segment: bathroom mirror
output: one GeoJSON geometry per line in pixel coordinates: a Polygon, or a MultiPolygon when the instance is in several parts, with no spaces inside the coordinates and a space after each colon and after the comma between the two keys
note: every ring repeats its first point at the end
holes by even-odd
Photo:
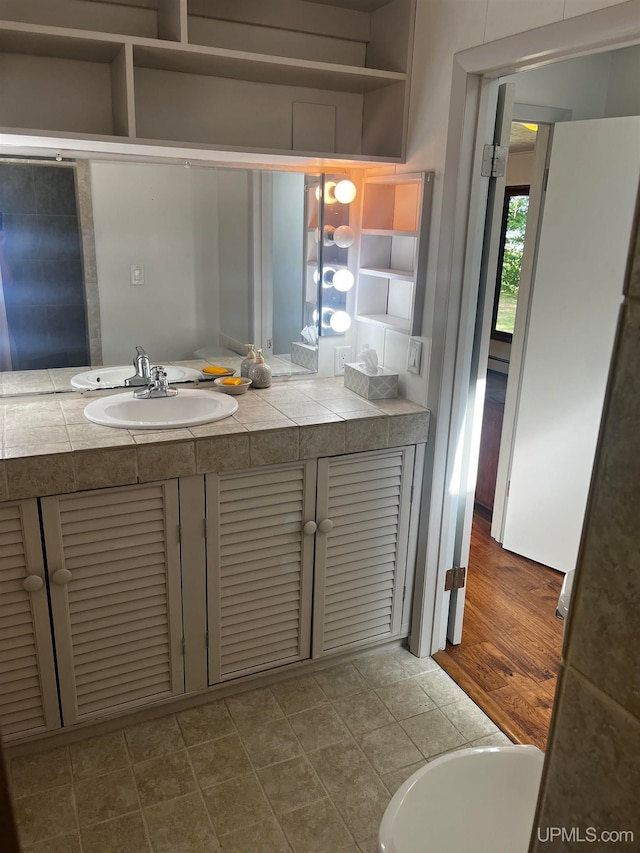
{"type": "Polygon", "coordinates": [[[93,367],[132,364],[136,346],[144,347],[152,362],[197,367],[200,362],[236,364],[246,351],[244,345],[250,341],[261,347],[275,375],[316,372],[317,344],[302,337],[302,331],[315,324],[318,287],[310,275],[307,249],[308,223],[318,205],[315,198],[308,206],[308,185],[319,178],[292,172],[268,172],[135,161],[29,159],[3,157],[0,163],[0,211],[3,215],[4,243],[0,251],[12,361],[0,375],[3,395],[71,390],[70,378],[93,367]]]}

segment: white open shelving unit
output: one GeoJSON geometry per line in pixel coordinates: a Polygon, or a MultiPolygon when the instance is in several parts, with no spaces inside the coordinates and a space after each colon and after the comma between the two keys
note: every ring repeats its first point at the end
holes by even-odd
{"type": "Polygon", "coordinates": [[[424,278],[426,258],[426,240],[433,182],[433,173],[406,173],[365,178],[363,189],[362,227],[360,231],[360,239],[356,307],[356,319],[413,335],[420,334],[424,288],[415,285],[424,278]]]}
{"type": "Polygon", "coordinates": [[[1,133],[35,136],[67,134],[98,140],[284,154],[368,160],[402,161],[404,155],[415,0],[333,0],[332,5],[304,0],[123,0],[56,0],[57,17],[52,15],[50,0],[7,0],[0,23],[1,133]],[[78,23],[78,27],[51,25],[51,20],[78,23]]]}

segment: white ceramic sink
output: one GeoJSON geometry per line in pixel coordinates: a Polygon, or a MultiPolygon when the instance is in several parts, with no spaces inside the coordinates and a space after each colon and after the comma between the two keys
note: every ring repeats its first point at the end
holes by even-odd
{"type": "MultiPolygon", "coordinates": [[[[71,380],[71,386],[76,389],[83,390],[96,390],[102,388],[124,387],[124,380],[134,375],[136,371],[131,365],[122,366],[98,368],[75,375],[71,380]]],[[[168,365],[164,367],[169,383],[193,381],[203,379],[200,371],[190,368],[174,365],[168,365]]]]}
{"type": "Polygon", "coordinates": [[[92,401],[84,408],[84,415],[89,421],[106,426],[129,429],[169,429],[194,426],[226,418],[233,414],[238,408],[238,401],[229,396],[208,390],[181,389],[177,396],[146,399],[136,399],[131,391],[99,398],[92,401]]]}

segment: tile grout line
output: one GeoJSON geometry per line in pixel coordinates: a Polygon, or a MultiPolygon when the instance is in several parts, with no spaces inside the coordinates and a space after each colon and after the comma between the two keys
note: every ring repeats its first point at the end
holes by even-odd
{"type": "MultiPolygon", "coordinates": [[[[134,762],[131,753],[128,740],[126,734],[126,726],[121,729],[122,731],[126,754],[129,765],[129,769],[133,778],[134,787],[136,792],[136,796],[138,801],[145,839],[147,843],[150,853],[154,850],[154,846],[151,841],[151,836],[143,808],[134,770],[134,762]]],[[[176,715],[172,714],[176,719],[176,724],[179,728],[176,715]]]]}

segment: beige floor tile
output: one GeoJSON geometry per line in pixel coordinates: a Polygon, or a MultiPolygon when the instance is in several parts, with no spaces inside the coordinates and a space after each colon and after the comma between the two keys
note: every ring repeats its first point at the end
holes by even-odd
{"type": "Polygon", "coordinates": [[[297,736],[304,750],[309,751],[333,744],[349,736],[349,732],[342,720],[333,707],[328,704],[292,715],[288,718],[290,724],[297,736]]]}
{"type": "Polygon", "coordinates": [[[426,762],[423,757],[422,760],[385,775],[381,777],[391,795],[395,794],[400,785],[418,770],[425,766],[426,762]]]}
{"type": "Polygon", "coordinates": [[[134,813],[85,828],[81,829],[82,853],[149,853],[150,849],[146,836],[141,813],[134,813]]]}
{"type": "Polygon", "coordinates": [[[439,668],[439,669],[416,676],[415,680],[435,703],[439,707],[466,699],[468,698],[466,693],[451,679],[449,675],[439,668]]]}
{"type": "Polygon", "coordinates": [[[399,661],[408,674],[412,676],[440,669],[439,665],[430,657],[419,658],[414,655],[407,649],[403,647],[396,650],[393,654],[399,661]]]}
{"type": "Polygon", "coordinates": [[[283,719],[257,723],[249,730],[241,732],[242,742],[248,753],[251,760],[256,768],[261,768],[299,755],[302,750],[296,736],[287,719],[283,719]]]}
{"type": "Polygon", "coordinates": [[[133,761],[138,762],[147,760],[179,750],[185,746],[175,715],[168,715],[158,719],[138,724],[124,729],[129,752],[133,761]]]}
{"type": "Polygon", "coordinates": [[[228,781],[203,790],[203,795],[217,835],[220,837],[235,830],[239,827],[248,827],[254,824],[268,820],[273,816],[267,800],[255,775],[251,774],[241,778],[228,781]]]}
{"type": "Polygon", "coordinates": [[[185,743],[189,746],[225,736],[236,731],[224,701],[220,700],[212,703],[177,713],[177,718],[185,743]]]}
{"type": "Polygon", "coordinates": [[[471,699],[468,698],[459,702],[444,706],[442,711],[468,742],[487,736],[498,734],[500,730],[490,719],[471,699]]]}
{"type": "Polygon", "coordinates": [[[251,773],[252,767],[240,740],[237,734],[232,734],[209,742],[190,747],[188,751],[198,782],[203,789],[224,781],[251,773]]]}
{"type": "Polygon", "coordinates": [[[335,807],[329,799],[324,799],[283,815],[280,820],[281,825],[294,853],[333,853],[353,844],[353,840],[335,807]]]}
{"type": "Polygon", "coordinates": [[[173,799],[197,790],[196,781],[185,749],[168,755],[135,764],[134,769],[135,780],[143,807],[147,807],[166,800],[173,799]]]}
{"type": "Polygon", "coordinates": [[[235,724],[240,731],[249,730],[254,727],[257,723],[280,719],[284,716],[283,712],[274,697],[269,688],[262,688],[243,693],[226,699],[226,704],[235,724]]]}
{"type": "Polygon", "coordinates": [[[384,727],[364,734],[358,737],[358,743],[378,774],[386,774],[421,760],[422,756],[419,750],[413,743],[404,731],[396,722],[384,727]]]}
{"type": "Polygon", "coordinates": [[[125,768],[78,784],[75,790],[78,812],[78,818],[80,826],[87,826],[117,817],[131,812],[138,811],[140,806],[131,768],[125,768]]]}
{"type": "Polygon", "coordinates": [[[325,791],[311,765],[305,755],[257,771],[258,778],[277,816],[325,797],[325,791]]]}
{"type": "Polygon", "coordinates": [[[379,778],[375,777],[368,785],[346,790],[336,802],[336,806],[348,828],[359,844],[368,840],[372,835],[376,833],[385,810],[391,797],[386,787],[379,778]]]}
{"type": "Polygon", "coordinates": [[[287,853],[291,850],[277,821],[272,819],[247,827],[242,827],[222,837],[220,842],[223,853],[287,853]]]}
{"type": "Polygon", "coordinates": [[[334,701],[335,708],[349,729],[355,736],[394,722],[393,717],[374,692],[372,690],[334,701]]]}
{"type": "Polygon", "coordinates": [[[88,778],[100,775],[129,766],[129,759],[125,743],[123,730],[91,738],[69,745],[73,775],[75,780],[88,778]]]}
{"type": "Polygon", "coordinates": [[[73,797],[71,786],[63,786],[13,800],[14,814],[21,844],[25,846],[64,834],[74,834],[77,830],[73,797]]]}
{"type": "Polygon", "coordinates": [[[79,836],[74,833],[43,841],[36,844],[22,847],[23,853],[81,853],[79,836]]]}
{"type": "Polygon", "coordinates": [[[14,758],[11,762],[12,793],[14,797],[20,797],[56,787],[71,784],[71,771],[68,747],[65,746],[32,755],[14,758]]]}
{"type": "Polygon", "coordinates": [[[399,721],[435,708],[435,704],[414,679],[411,678],[389,686],[378,688],[375,692],[395,718],[399,721]]]}
{"type": "Polygon", "coordinates": [[[501,731],[497,732],[497,733],[474,740],[471,745],[474,747],[491,747],[496,746],[511,745],[512,743],[508,736],[501,731]]]}
{"type": "Polygon", "coordinates": [[[357,788],[364,789],[379,780],[369,761],[355,741],[349,739],[325,748],[309,753],[308,757],[331,798],[336,802],[343,796],[346,791],[357,788]]]}
{"type": "Polygon", "coordinates": [[[455,748],[465,744],[465,739],[438,708],[413,717],[399,723],[423,754],[427,758],[455,748]]]}
{"type": "Polygon", "coordinates": [[[154,853],[188,853],[199,845],[217,845],[217,840],[200,792],[196,792],[146,808],[144,812],[154,853]]]}
{"type": "Polygon", "coordinates": [[[311,676],[305,676],[284,681],[271,686],[271,690],[276,700],[286,715],[292,714],[312,708],[327,702],[327,698],[311,676]]]}
{"type": "Polygon", "coordinates": [[[409,677],[409,673],[404,668],[397,656],[393,653],[379,653],[354,660],[354,665],[371,687],[379,687],[398,682],[409,677]]]}
{"type": "Polygon", "coordinates": [[[314,678],[327,697],[332,700],[352,695],[367,690],[368,685],[365,680],[351,663],[346,663],[314,673],[314,678]]]}

